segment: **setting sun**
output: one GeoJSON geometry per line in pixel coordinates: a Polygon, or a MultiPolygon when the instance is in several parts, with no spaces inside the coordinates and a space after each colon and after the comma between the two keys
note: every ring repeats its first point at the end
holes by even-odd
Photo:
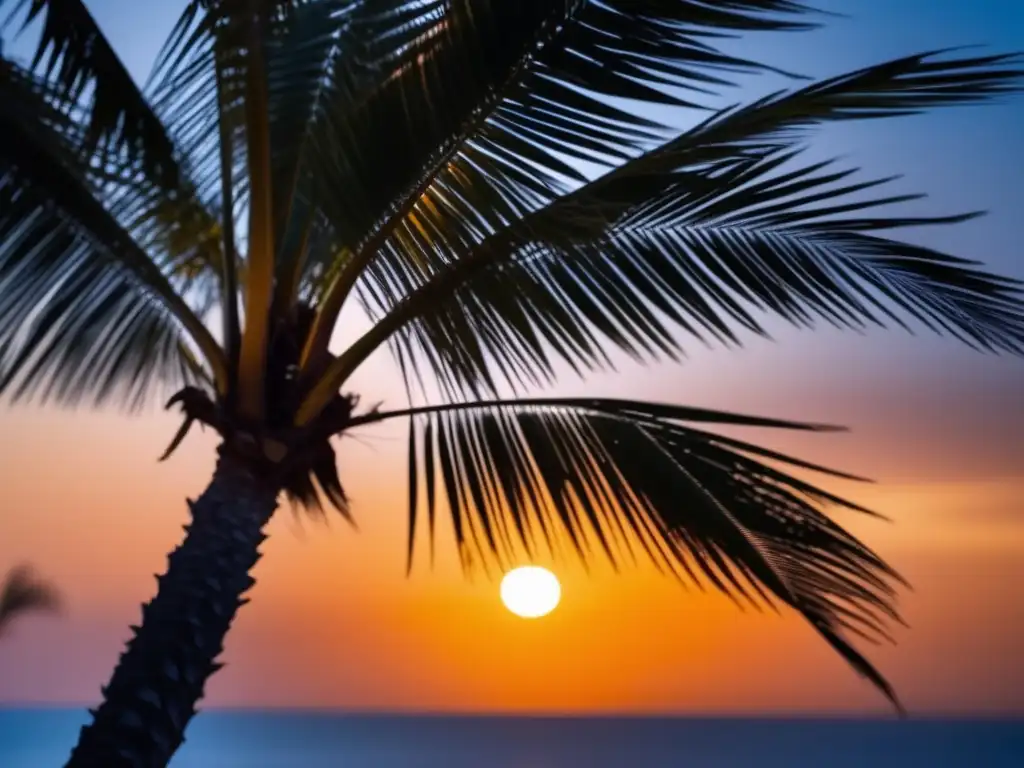
{"type": "Polygon", "coordinates": [[[538,566],[523,566],[509,571],[503,578],[500,589],[501,600],[511,612],[523,618],[537,618],[547,615],[558,605],[561,595],[560,583],[555,575],[546,569],[538,566]]]}

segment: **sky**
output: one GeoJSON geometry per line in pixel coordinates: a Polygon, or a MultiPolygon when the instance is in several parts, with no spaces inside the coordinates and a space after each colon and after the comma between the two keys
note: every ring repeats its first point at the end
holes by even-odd
{"type": "MultiPolygon", "coordinates": [[[[421,556],[408,579],[404,570],[406,496],[404,427],[394,424],[342,442],[338,461],[360,525],[296,523],[285,506],[271,523],[250,604],[241,611],[226,644],[227,667],[208,684],[206,705],[491,712],[878,713],[885,703],[793,614],[742,612],[722,597],[687,590],[640,565],[616,574],[599,564],[588,575],[575,563],[552,564],[563,583],[562,606],[541,621],[520,620],[501,608],[497,581],[463,579],[443,525],[434,569],[421,556]]],[[[891,561],[915,587],[900,598],[909,629],[896,628],[897,645],[867,649],[867,654],[892,681],[911,713],[1024,714],[1024,670],[1019,655],[1024,619],[1024,360],[982,355],[922,333],[794,331],[779,327],[773,341],[749,339],[742,351],[693,347],[684,366],[622,363],[618,372],[561,381],[559,395],[599,394],[682,403],[849,426],[850,433],[819,435],[751,434],[764,444],[877,480],[871,485],[828,485],[892,518],[891,524],[843,514],[839,519],[891,561]]],[[[4,404],[0,416],[0,570],[27,558],[65,590],[68,607],[63,617],[29,617],[0,647],[0,703],[94,703],[146,598],[186,520],[185,498],[201,494],[213,469],[214,435],[195,433],[166,464],[156,461],[179,422],[154,408],[138,416],[4,404]]],[[[878,175],[905,174],[899,187],[928,193],[927,211],[990,210],[989,216],[952,228],[907,236],[979,260],[1002,272],[1023,278],[1020,170],[1024,165],[1024,96],[1003,103],[816,133],[813,151],[841,157],[878,175]]],[[[798,35],[748,37],[734,44],[745,54],[818,77],[899,55],[960,45],[984,45],[995,51],[1024,50],[1024,4],[1017,0],[819,0],[818,7],[846,13],[821,31],[798,35]]],[[[88,4],[135,76],[142,78],[183,3],[95,0],[88,4]]],[[[351,385],[367,399],[401,406],[402,390],[394,366],[378,355],[357,374],[351,385]]],[[[723,103],[755,97],[780,83],[763,79],[728,94],[723,103]]]]}

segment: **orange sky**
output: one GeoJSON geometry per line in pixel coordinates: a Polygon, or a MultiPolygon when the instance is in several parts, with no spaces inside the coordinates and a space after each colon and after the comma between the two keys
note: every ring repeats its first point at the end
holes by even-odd
{"type": "MultiPolygon", "coordinates": [[[[576,564],[555,564],[564,585],[564,603],[546,619],[529,622],[514,618],[499,604],[496,582],[465,583],[442,526],[438,563],[431,573],[421,556],[411,579],[404,579],[404,428],[399,425],[366,432],[367,445],[347,440],[339,456],[362,530],[356,534],[343,524],[296,526],[286,509],[272,524],[252,603],[243,610],[227,645],[228,666],[209,686],[209,704],[449,710],[691,711],[882,710],[882,702],[793,615],[742,613],[719,596],[689,592],[642,567],[617,576],[601,566],[588,578],[576,564]]],[[[852,434],[807,436],[755,435],[775,446],[884,480],[872,486],[844,485],[838,489],[895,518],[895,525],[847,516],[854,529],[894,562],[916,587],[901,602],[912,629],[897,631],[898,647],[869,650],[913,711],[1024,711],[1024,672],[1019,662],[1019,638],[1024,635],[1024,526],[1018,504],[1024,490],[1019,457],[997,457],[1024,433],[1024,409],[1000,393],[1002,380],[1024,381],[1024,365],[940,346],[950,363],[976,366],[970,401],[948,376],[938,380],[926,367],[932,347],[899,337],[861,339],[826,333],[752,345],[742,353],[702,353],[686,368],[635,369],[594,379],[585,391],[667,399],[851,424],[852,434]],[[850,386],[807,372],[817,346],[839,353],[857,371],[900,348],[904,364],[872,378],[843,377],[850,386]]],[[[133,418],[30,408],[5,412],[0,468],[7,508],[0,524],[0,564],[28,556],[67,590],[71,610],[65,618],[27,620],[0,651],[0,701],[91,701],[114,661],[140,601],[149,597],[185,516],[183,497],[200,493],[212,466],[213,438],[196,433],[166,465],[154,462],[177,423],[162,413],[133,418]]],[[[357,388],[391,381],[381,395],[398,404],[397,384],[379,359],[358,377],[357,388]]],[[[564,393],[582,392],[582,385],[567,379],[564,393]]]]}
{"type": "MultiPolygon", "coordinates": [[[[617,576],[598,566],[588,579],[577,566],[559,564],[564,603],[547,618],[527,623],[500,608],[497,583],[467,583],[457,574],[455,554],[442,526],[437,567],[430,572],[421,556],[411,578],[404,577],[406,487],[404,424],[366,431],[367,445],[348,440],[338,454],[361,529],[357,534],[342,524],[296,526],[286,508],[272,523],[251,604],[242,611],[227,643],[227,666],[210,684],[208,704],[449,710],[672,711],[682,712],[885,711],[884,702],[793,615],[742,613],[722,598],[688,592],[642,568],[617,576]]],[[[1024,394],[1024,360],[980,356],[932,338],[874,332],[866,335],[780,332],[777,345],[757,340],[740,352],[694,350],[685,367],[632,367],[582,383],[567,376],[558,395],[601,394],[686,403],[796,419],[847,424],[852,433],[832,435],[747,434],[774,447],[881,481],[877,485],[834,487],[894,518],[894,524],[843,517],[915,585],[901,602],[911,629],[897,631],[898,646],[867,650],[913,712],[1024,712],[1024,394]]],[[[70,611],[63,619],[29,618],[0,647],[0,702],[94,702],[154,581],[186,518],[185,497],[199,495],[212,472],[214,439],[196,432],[167,464],[155,462],[179,424],[174,417],[153,411],[138,417],[20,407],[0,413],[0,570],[27,557],[66,591],[70,611]]],[[[907,172],[909,191],[930,190],[929,212],[991,209],[993,215],[923,239],[1022,278],[1019,168],[1024,167],[1024,98],[1008,106],[956,111],[909,121],[826,131],[813,144],[826,155],[844,155],[880,175],[907,172]]],[[[998,50],[1021,49],[1020,0],[931,0],[857,0],[856,19],[801,38],[754,38],[743,55],[762,56],[784,68],[827,75],[907,52],[988,41],[998,50]]],[[[96,0],[90,6],[137,77],[143,77],[181,3],[152,3],[148,27],[139,2],[96,0]]],[[[393,368],[377,359],[354,378],[353,389],[400,408],[404,398],[393,368]]],[[[816,5],[849,12],[846,0],[823,0],[816,5]]]]}

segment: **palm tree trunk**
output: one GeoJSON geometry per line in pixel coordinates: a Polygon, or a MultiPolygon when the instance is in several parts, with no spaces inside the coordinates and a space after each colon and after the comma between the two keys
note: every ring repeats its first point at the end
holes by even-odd
{"type": "Polygon", "coordinates": [[[108,685],[101,689],[104,701],[92,713],[93,723],[84,726],[66,768],[156,768],[166,765],[184,740],[185,728],[194,714],[208,678],[223,665],[216,663],[227,632],[238,608],[248,600],[241,597],[255,582],[248,573],[259,559],[258,545],[266,538],[262,531],[277,506],[277,490],[265,484],[242,464],[222,455],[211,483],[197,502],[189,503],[192,519],[183,542],[169,555],[167,572],[158,578],[157,597],[142,606],[143,625],[135,628],[108,685]]]}

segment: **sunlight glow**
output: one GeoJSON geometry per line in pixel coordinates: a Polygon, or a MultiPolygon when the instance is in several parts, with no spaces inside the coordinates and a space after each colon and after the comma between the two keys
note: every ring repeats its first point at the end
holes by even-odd
{"type": "Polygon", "coordinates": [[[547,569],[537,566],[523,566],[510,571],[503,577],[500,588],[500,594],[502,601],[509,611],[523,618],[538,618],[549,614],[559,603],[561,596],[561,588],[557,577],[547,569]]]}

